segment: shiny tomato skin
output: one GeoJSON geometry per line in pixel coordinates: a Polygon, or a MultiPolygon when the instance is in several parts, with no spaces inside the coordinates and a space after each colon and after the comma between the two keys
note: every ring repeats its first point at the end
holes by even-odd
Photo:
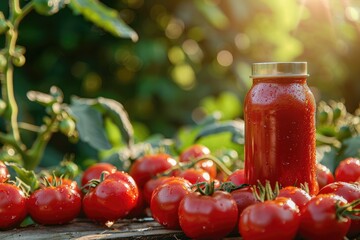
{"type": "Polygon", "coordinates": [[[135,198],[138,198],[139,192],[137,185],[134,179],[127,173],[123,171],[117,171],[113,173],[110,173],[107,177],[106,175],[106,179],[110,180],[123,181],[127,183],[130,187],[133,192],[135,198]]]}
{"type": "Polygon", "coordinates": [[[7,181],[10,177],[10,175],[6,166],[1,160],[0,162],[0,183],[3,183],[7,181]]]}
{"type": "Polygon", "coordinates": [[[253,192],[253,188],[252,186],[248,186],[246,187],[245,187],[232,191],[231,194],[237,205],[238,211],[238,218],[237,223],[233,232],[236,233],[238,233],[238,223],[240,219],[240,216],[244,209],[251,205],[258,203],[259,203],[253,192]]]}
{"type": "MultiPolygon", "coordinates": [[[[349,203],[355,200],[360,199],[360,188],[359,184],[355,183],[339,182],[334,182],[330,184],[329,184],[321,189],[319,193],[320,194],[334,194],[342,197],[349,203]]],[[[352,219],[350,228],[347,234],[348,237],[354,237],[358,235],[360,235],[360,220],[358,219],[352,219]]],[[[360,209],[360,204],[359,204],[354,208],[356,209],[360,209]]],[[[360,213],[356,215],[360,217],[360,213]]]]}
{"type": "Polygon", "coordinates": [[[302,211],[301,210],[311,198],[311,196],[305,191],[300,188],[293,186],[287,186],[287,187],[280,189],[278,196],[279,197],[284,197],[289,198],[298,206],[300,211],[302,211]]]}
{"type": "Polygon", "coordinates": [[[163,172],[169,169],[177,164],[176,160],[169,155],[164,153],[160,153],[158,154],[149,154],[142,157],[136,160],[132,165],[130,169],[129,173],[134,179],[138,186],[138,187],[142,189],[146,182],[150,180],[150,179],[158,174],[163,172]]]}
{"type": "Polygon", "coordinates": [[[159,186],[160,186],[174,179],[178,179],[176,177],[162,176],[161,177],[155,178],[153,178],[146,182],[146,183],[143,188],[143,195],[146,203],[150,206],[151,199],[153,191],[159,186]]]}
{"type": "Polygon", "coordinates": [[[195,184],[201,182],[210,182],[211,178],[208,172],[200,168],[198,169],[193,168],[189,168],[189,169],[184,170],[179,173],[178,177],[181,177],[189,181],[193,184],[195,184]]]}
{"type": "Polygon", "coordinates": [[[195,165],[196,168],[200,168],[204,170],[209,173],[209,174],[211,178],[212,179],[216,178],[217,174],[217,168],[215,163],[211,160],[205,160],[201,161],[196,164],[195,165]]]}
{"type": "Polygon", "coordinates": [[[68,186],[62,185],[55,187],[47,187],[36,190],[29,198],[27,201],[27,208],[30,215],[33,220],[38,223],[44,225],[50,225],[63,224],[67,223],[71,221],[76,217],[77,217],[81,210],[81,197],[78,192],[68,186]]]}
{"type": "Polygon", "coordinates": [[[83,210],[86,216],[90,219],[96,222],[103,224],[107,222],[113,222],[128,215],[130,211],[134,208],[137,202],[138,198],[133,194],[133,191],[130,185],[124,181],[109,179],[105,179],[94,188],[90,189],[90,190],[83,198],[83,210]]]}
{"type": "Polygon", "coordinates": [[[357,180],[360,176],[360,159],[354,158],[348,158],[341,161],[335,170],[335,177],[336,181],[351,182],[356,182],[357,180]]]}
{"type": "Polygon", "coordinates": [[[335,181],[334,176],[330,170],[330,169],[323,165],[319,163],[317,163],[316,168],[317,181],[320,189],[329,184],[335,181]]]}
{"type": "Polygon", "coordinates": [[[235,170],[232,174],[227,177],[226,181],[229,181],[235,184],[235,185],[239,185],[244,184],[247,182],[245,178],[245,173],[244,169],[239,169],[235,170]]]}
{"type": "Polygon", "coordinates": [[[301,218],[299,232],[301,236],[305,239],[314,240],[322,239],[331,240],[335,240],[344,239],[347,232],[350,227],[351,221],[350,219],[346,217],[342,220],[338,220],[336,216],[336,206],[335,208],[337,202],[343,205],[347,203],[345,199],[339,196],[332,194],[319,194],[311,199],[301,211],[301,218]]]}
{"type": "Polygon", "coordinates": [[[205,156],[210,154],[210,149],[203,145],[199,144],[195,144],[190,146],[189,147],[182,151],[179,157],[179,161],[182,162],[188,162],[200,157],[205,156]]]}
{"type": "Polygon", "coordinates": [[[245,209],[240,216],[239,227],[239,232],[243,239],[259,240],[260,239],[276,239],[289,240],[295,238],[300,222],[299,214],[299,210],[295,203],[289,198],[280,197],[273,200],[271,200],[251,205],[245,209]]]}
{"type": "Polygon", "coordinates": [[[333,194],[338,195],[344,198],[349,202],[360,198],[360,188],[359,184],[354,183],[340,182],[334,182],[327,185],[323,188],[320,190],[319,194],[333,194]]]}
{"type": "MultiPolygon", "coordinates": [[[[199,144],[194,144],[182,151],[179,157],[179,162],[191,162],[198,158],[203,157],[210,154],[210,149],[203,145],[199,144]]],[[[216,177],[217,171],[216,165],[213,161],[209,159],[210,160],[204,159],[206,160],[201,161],[194,166],[197,168],[201,168],[208,172],[211,178],[213,179],[216,177]]]]}
{"type": "Polygon", "coordinates": [[[99,179],[101,175],[102,172],[107,172],[108,174],[116,172],[116,170],[117,170],[115,166],[109,163],[96,163],[85,170],[82,176],[81,182],[82,186],[83,186],[93,179],[99,179]]]}
{"type": "Polygon", "coordinates": [[[179,205],[184,196],[191,192],[191,183],[183,178],[174,178],[173,180],[169,181],[162,185],[157,187],[154,191],[152,195],[150,206],[153,218],[159,223],[168,229],[180,229],[179,219],[178,212],[179,205]]]}
{"type": "Polygon", "coordinates": [[[259,202],[255,196],[253,192],[253,188],[252,186],[248,186],[243,188],[242,188],[232,191],[231,194],[234,199],[236,202],[238,210],[239,216],[245,208],[249,206],[259,202]]]}
{"type": "Polygon", "coordinates": [[[180,203],[178,212],[179,216],[179,221],[181,228],[188,237],[196,239],[220,239],[228,235],[234,228],[237,222],[238,212],[235,201],[229,193],[221,191],[216,191],[213,195],[209,196],[203,195],[197,192],[193,192],[185,196],[180,203]]]}
{"type": "Polygon", "coordinates": [[[5,230],[13,228],[18,226],[25,218],[27,214],[26,202],[26,198],[24,193],[17,187],[13,185],[6,183],[0,183],[0,213],[1,211],[0,218],[0,230],[5,230]]]}

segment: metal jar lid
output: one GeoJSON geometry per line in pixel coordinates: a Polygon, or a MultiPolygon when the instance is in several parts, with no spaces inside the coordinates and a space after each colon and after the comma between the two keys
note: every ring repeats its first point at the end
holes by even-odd
{"type": "Polygon", "coordinates": [[[252,78],[261,78],[282,77],[306,77],[308,76],[307,69],[307,62],[265,62],[261,63],[253,63],[252,68],[252,78]]]}

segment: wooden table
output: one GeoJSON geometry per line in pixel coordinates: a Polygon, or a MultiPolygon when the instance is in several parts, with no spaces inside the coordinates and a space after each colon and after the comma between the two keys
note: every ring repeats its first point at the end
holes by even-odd
{"type": "Polygon", "coordinates": [[[68,224],[59,226],[45,226],[37,225],[0,232],[0,239],[3,240],[60,240],[67,239],[89,240],[102,239],[188,239],[181,230],[166,230],[161,225],[149,218],[134,220],[122,220],[117,222],[110,228],[103,226],[97,225],[86,219],[77,219],[68,224]]]}
{"type": "MultiPolygon", "coordinates": [[[[65,240],[69,239],[84,240],[94,240],[103,239],[107,240],[112,239],[142,239],[146,240],[153,239],[160,240],[171,239],[175,240],[188,239],[182,231],[178,230],[167,230],[165,229],[151,218],[144,218],[146,219],[122,220],[117,222],[110,228],[103,226],[97,225],[87,219],[77,219],[68,224],[59,226],[46,226],[36,225],[5,231],[0,231],[0,240],[65,240]]],[[[227,240],[241,240],[241,237],[237,236],[229,236],[224,239],[227,240]]],[[[360,240],[360,236],[354,239],[356,240],[360,240]]]]}

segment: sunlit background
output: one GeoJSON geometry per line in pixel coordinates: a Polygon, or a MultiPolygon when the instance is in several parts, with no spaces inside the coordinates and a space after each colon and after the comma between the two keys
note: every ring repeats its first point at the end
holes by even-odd
{"type": "MultiPolygon", "coordinates": [[[[35,104],[29,104],[25,98],[25,93],[31,89],[47,92],[52,84],[62,88],[68,102],[72,94],[87,97],[103,96],[116,99],[124,105],[137,131],[137,136],[140,140],[154,133],[159,133],[171,137],[179,127],[200,120],[204,115],[220,110],[224,119],[241,118],[244,97],[252,83],[249,77],[252,63],[267,61],[308,61],[310,77],[309,83],[318,101],[332,99],[345,101],[348,111],[353,111],[359,106],[360,98],[360,1],[353,0],[194,0],[161,1],[129,0],[116,1],[107,0],[102,2],[118,10],[123,18],[139,35],[139,41],[134,43],[127,39],[118,39],[85,21],[79,16],[74,16],[70,10],[66,9],[51,17],[45,17],[31,12],[21,27],[19,43],[26,46],[26,66],[16,71],[16,96],[20,103],[22,117],[40,121],[44,109],[35,104]]],[[[6,1],[1,1],[0,8],[6,10],[6,1]]]]}

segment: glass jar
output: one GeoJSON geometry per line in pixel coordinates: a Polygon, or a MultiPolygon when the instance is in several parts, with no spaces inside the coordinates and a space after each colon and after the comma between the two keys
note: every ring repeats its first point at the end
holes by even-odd
{"type": "Polygon", "coordinates": [[[307,84],[307,62],[267,62],[253,64],[252,69],[253,84],[245,99],[245,174],[247,179],[250,184],[257,184],[258,180],[263,184],[268,179],[273,187],[276,181],[282,186],[299,186],[306,183],[312,195],[318,193],[318,186],[316,178],[316,164],[315,113],[316,109],[314,97],[307,84]]]}

